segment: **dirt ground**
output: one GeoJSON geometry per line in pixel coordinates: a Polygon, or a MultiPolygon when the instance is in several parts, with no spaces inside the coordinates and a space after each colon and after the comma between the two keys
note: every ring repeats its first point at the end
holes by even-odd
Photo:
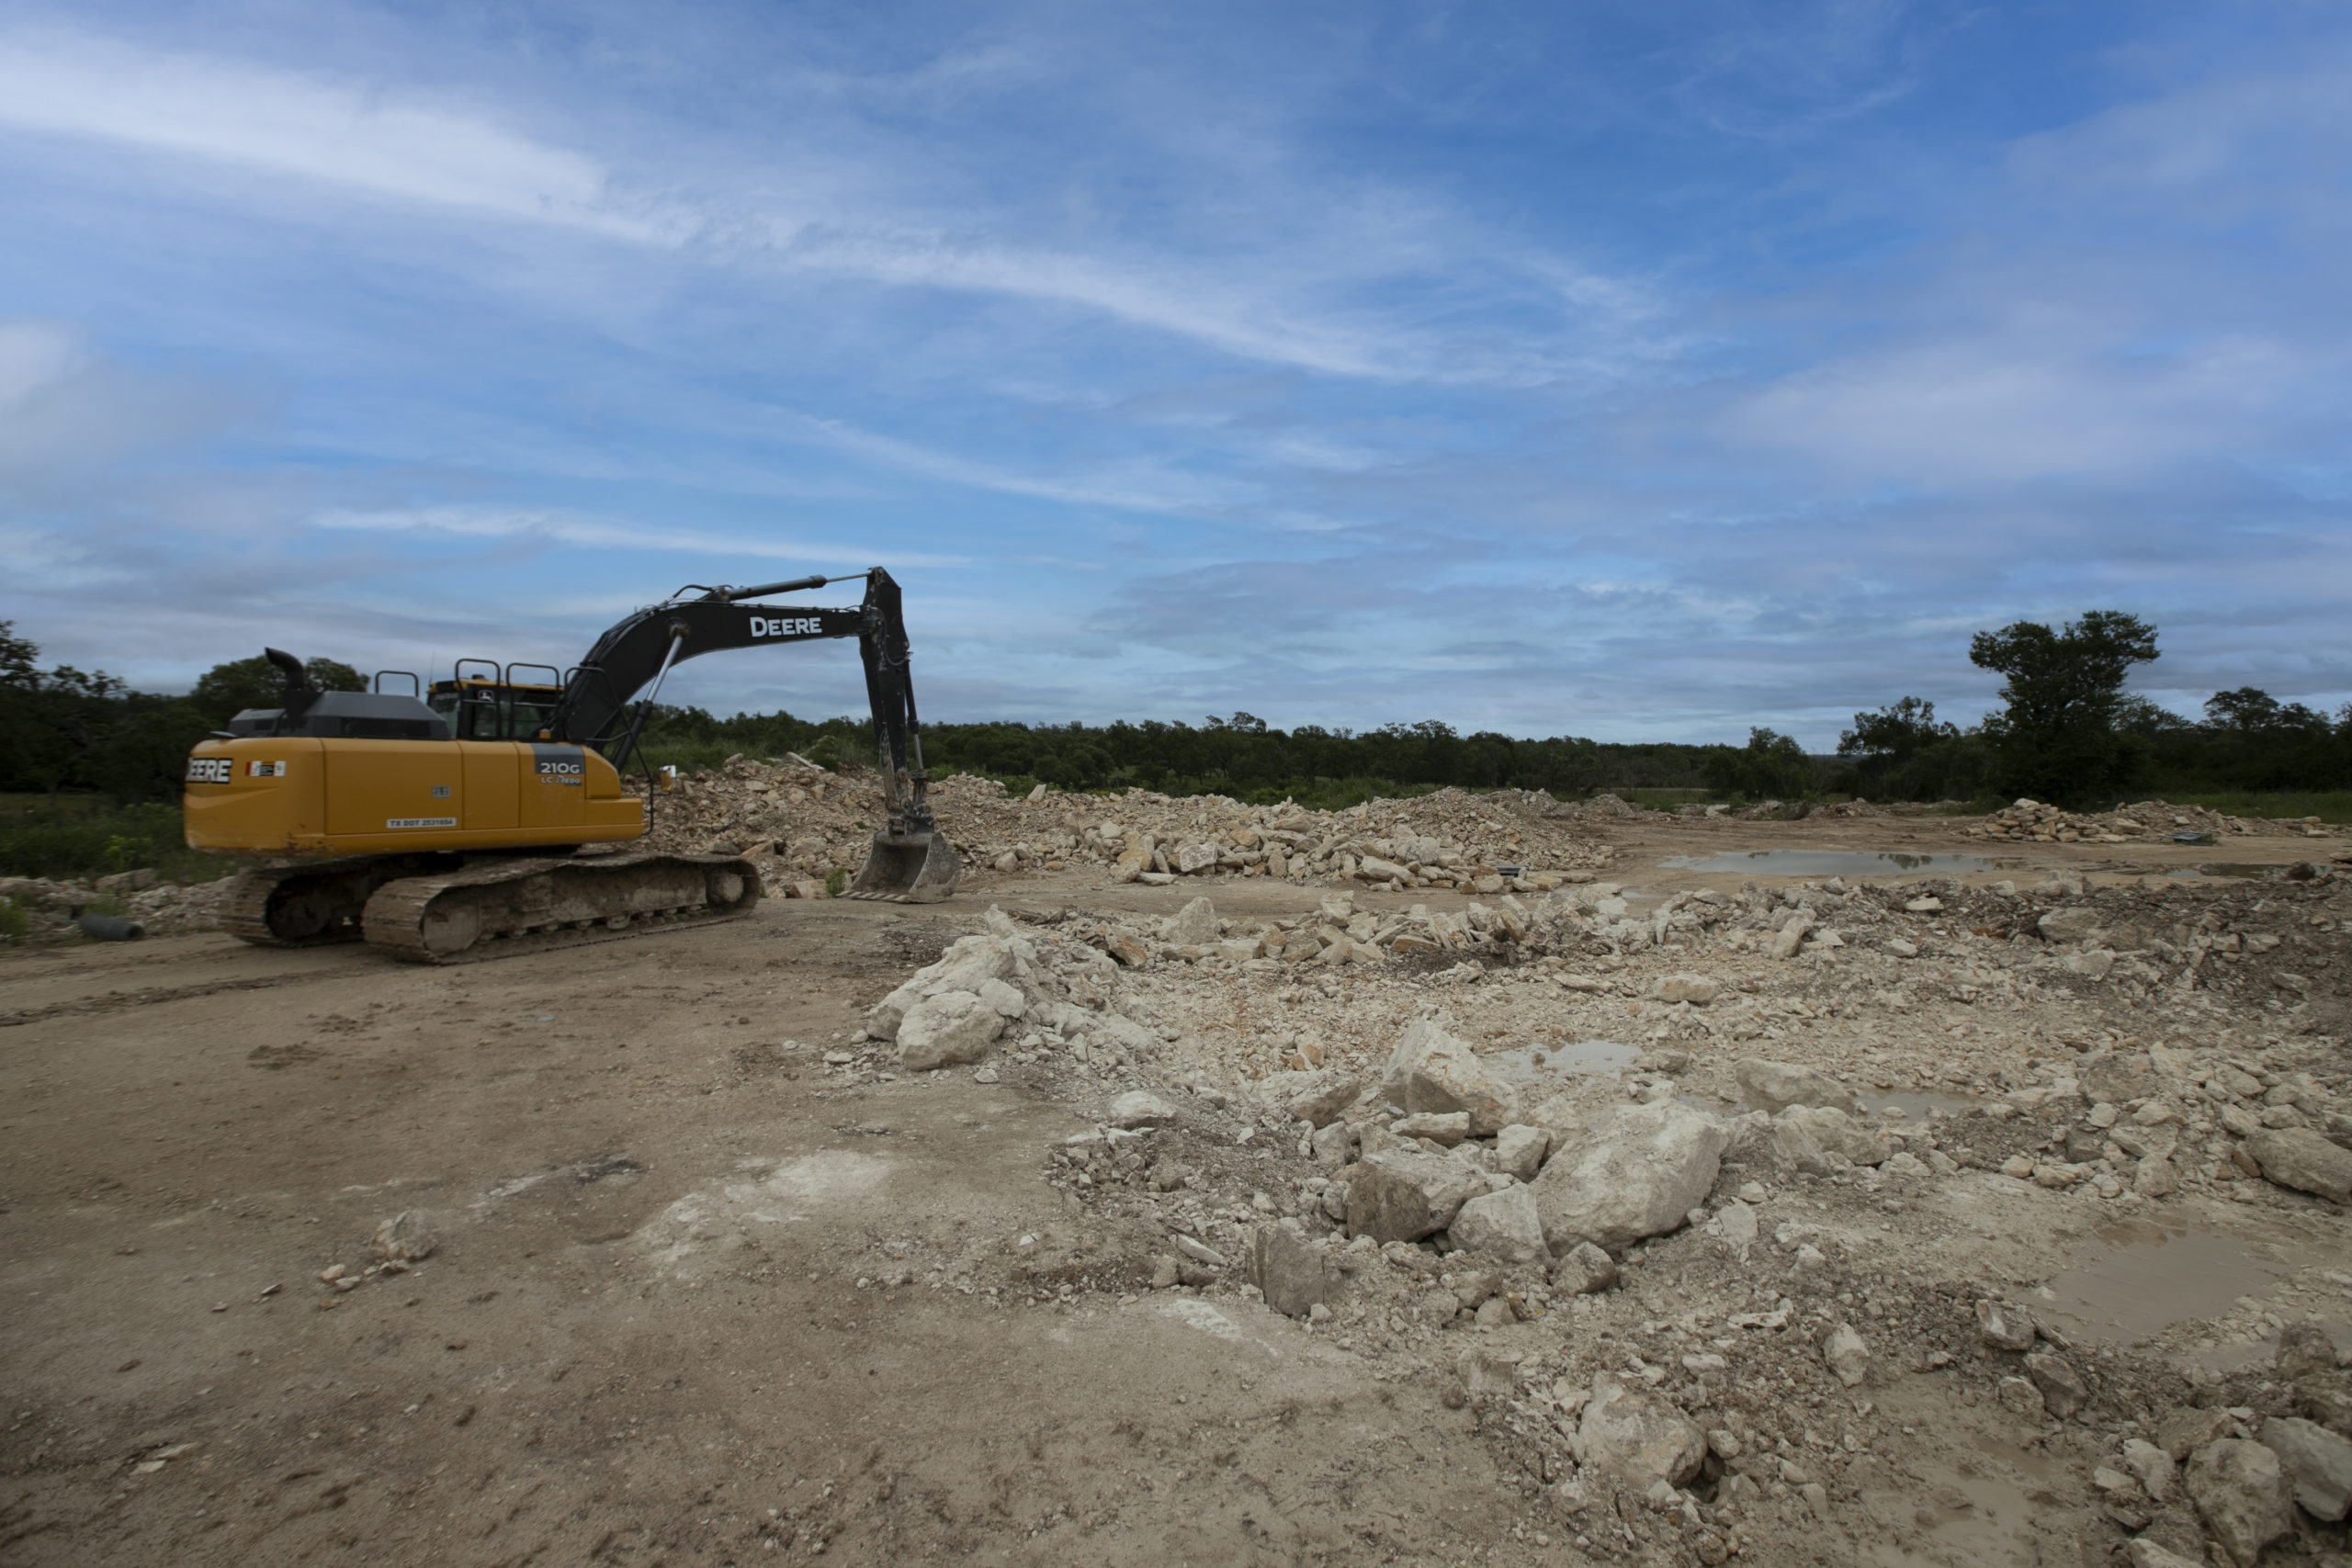
{"type": "MultiPolygon", "coordinates": [[[[1120,887],[1074,873],[972,876],[954,902],[928,908],[772,899],[750,920],[519,959],[431,970],[353,950],[266,953],[214,933],[0,955],[0,1561],[23,1563],[745,1563],[795,1560],[1086,1563],[1747,1562],[2106,1563],[2130,1530],[2088,1480],[2122,1432],[2178,1404],[2245,1401],[2282,1310],[2339,1317],[2352,1282],[2352,1233],[2335,1206],[2299,1195],[2186,1191],[2136,1216],[1977,1168],[1907,1186],[1789,1179],[1776,1198],[1845,1237],[1829,1278],[1810,1281],[1769,1241],[1738,1257],[1694,1228],[1644,1245],[1622,1291],[1500,1328],[1406,1329],[1381,1311],[1296,1323],[1236,1289],[1151,1290],[1154,1242],[1133,1213],[1047,1181],[1053,1150],[1098,1125],[1105,1083],[1081,1072],[957,1070],[905,1077],[842,1061],[868,1008],[997,905],[1012,915],[1166,917],[1204,891],[1227,917],[1297,916],[1320,891],[1261,882],[1120,887]],[[1714,1397],[1794,1465],[1722,1517],[1575,1510],[1521,1427],[1532,1406],[1465,1393],[1464,1349],[1498,1346],[1563,1371],[1629,1348],[1640,1365],[1705,1354],[1692,1303],[1789,1298],[1850,1314],[1887,1348],[1865,1389],[1822,1379],[1818,1355],[1714,1397]],[[2182,1242],[2142,1316],[2082,1340],[2104,1401],[2074,1423],[2012,1419],[1974,1337],[1973,1301],[1997,1286],[2048,1298],[2136,1266],[2119,1224],[2182,1242]],[[361,1271],[380,1223],[415,1210],[438,1243],[424,1261],[338,1291],[322,1270],[361,1271]],[[1835,1469],[1826,1524],[1788,1474],[1835,1469]]],[[[1942,818],[1710,823],[1650,816],[1611,828],[1628,895],[1822,881],[1662,866],[1663,861],[1768,848],[1984,855],[1942,818]]],[[[2287,863],[2318,852],[2291,840],[2225,847],[2006,845],[1965,886],[2067,873],[2125,887],[2220,859],[2287,863]]],[[[1405,1017],[1439,978],[1347,974],[1305,998],[1343,1021],[1405,1017]]],[[[1196,1020],[1301,983],[1168,964],[1156,993],[1196,1020]]],[[[1940,1010],[1886,1010],[1810,1047],[1832,1055],[1863,1040],[1935,1049],[1951,1025],[1940,1010]]],[[[2000,1027],[2098,1030],[2111,1006],[2061,998],[2000,1027]]],[[[1241,1145],[1238,1180],[1273,1189],[1313,1167],[1241,1145]]],[[[2277,1022],[2252,998],[2194,1018],[2204,1037],[2277,1022]]],[[[1431,893],[1360,895],[1363,907],[1464,908],[1469,898],[1431,893]]],[[[2307,1523],[2279,1557],[2315,1561],[2343,1540],[2307,1523]]],[[[1676,1032],[1702,1057],[1760,1054],[1761,1043],[1676,1032]]],[[[2137,1005],[2149,1041],[2176,1029],[2161,999],[2137,1005]]],[[[1457,1010],[1508,1025],[1515,991],[1457,1010]]],[[[2180,1533],[2178,1504],[2136,1528],[2180,1533]]]]}

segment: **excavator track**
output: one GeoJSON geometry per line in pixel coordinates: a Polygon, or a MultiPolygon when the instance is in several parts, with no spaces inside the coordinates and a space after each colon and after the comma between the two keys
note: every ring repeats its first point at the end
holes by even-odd
{"type": "Polygon", "coordinates": [[[358,857],[244,872],[233,883],[223,908],[222,927],[239,939],[254,945],[282,948],[311,947],[362,940],[362,915],[368,900],[385,882],[439,866],[461,864],[457,856],[358,857]]]}
{"type": "Polygon", "coordinates": [[[369,945],[404,962],[447,964],[543,952],[748,916],[757,905],[762,886],[750,862],[734,857],[632,854],[567,859],[505,859],[476,863],[451,872],[389,880],[368,898],[361,924],[369,945]]]}

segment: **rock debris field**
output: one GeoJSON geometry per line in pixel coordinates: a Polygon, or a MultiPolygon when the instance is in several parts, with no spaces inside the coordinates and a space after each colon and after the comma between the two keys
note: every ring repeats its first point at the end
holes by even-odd
{"type": "Polygon", "coordinates": [[[2251,827],[2152,804],[2090,819],[2020,805],[1990,820],[1862,810],[1748,821],[1459,791],[1329,814],[1146,795],[1016,797],[960,779],[933,794],[968,875],[954,901],[915,908],[825,898],[825,877],[854,867],[877,805],[858,779],[739,761],[659,802],[662,842],[752,855],[772,894],[753,919],[540,956],[424,971],[352,950],[267,953],[200,931],[0,958],[6,1421],[0,1555],[22,1562],[1186,1562],[2221,1564],[2352,1562],[2352,1074],[2343,969],[2350,848],[2319,825],[2251,827]]]}

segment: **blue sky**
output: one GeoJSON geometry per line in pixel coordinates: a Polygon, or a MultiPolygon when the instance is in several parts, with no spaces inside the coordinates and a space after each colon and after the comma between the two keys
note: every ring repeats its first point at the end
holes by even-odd
{"type": "MultiPolygon", "coordinates": [[[[888,565],[905,584],[922,704],[931,718],[1188,718],[1247,709],[1282,726],[1415,720],[1600,739],[1736,739],[1766,723],[1826,750],[1854,711],[1917,693],[1964,720],[1993,700],[1964,649],[1973,629],[2120,607],[2158,624],[2165,655],[2139,683],[2176,708],[2245,682],[2329,707],[2352,698],[2346,257],[2352,255],[2352,14],[2334,4],[1827,4],[965,6],[110,5],[11,6],[0,28],[0,611],[54,656],[165,691],[263,643],[411,670],[466,654],[569,662],[609,620],[678,586],[888,565]]],[[[852,651],[818,645],[684,665],[670,694],[719,709],[862,710],[852,651]]]]}

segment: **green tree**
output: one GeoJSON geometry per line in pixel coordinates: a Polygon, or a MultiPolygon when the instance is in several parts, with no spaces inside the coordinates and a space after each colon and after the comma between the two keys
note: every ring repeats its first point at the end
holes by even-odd
{"type": "MultiPolygon", "coordinates": [[[[215,665],[199,679],[188,699],[216,728],[223,726],[237,713],[251,708],[276,708],[283,705],[284,675],[262,655],[215,665]]],[[[322,691],[366,691],[370,682],[352,667],[332,659],[315,658],[303,661],[311,685],[322,691]]]]}
{"type": "Polygon", "coordinates": [[[1932,701],[1907,696],[1875,712],[1856,714],[1854,728],[1840,734],[1838,755],[1855,760],[1850,783],[1856,794],[1871,798],[1918,800],[1973,795],[1981,768],[1981,745],[1951,722],[1936,720],[1932,701]]]}
{"type": "Polygon", "coordinates": [[[1813,761],[1794,738],[1781,735],[1767,728],[1752,728],[1747,747],[1736,750],[1724,745],[1709,755],[1702,766],[1702,773],[1709,786],[1757,799],[1802,797],[1811,793],[1814,774],[1813,761]]]}
{"type": "Polygon", "coordinates": [[[2132,666],[2157,659],[2156,630],[2126,612],[2094,611],[2055,631],[2040,623],[2018,622],[1996,632],[1979,632],[1970,641],[1971,662],[2006,677],[1999,693],[2007,708],[1985,720],[1984,733],[1992,748],[1999,786],[2007,793],[2075,805],[2112,795],[2128,784],[2146,756],[2146,743],[2120,725],[2127,700],[2122,685],[2132,666]]]}

